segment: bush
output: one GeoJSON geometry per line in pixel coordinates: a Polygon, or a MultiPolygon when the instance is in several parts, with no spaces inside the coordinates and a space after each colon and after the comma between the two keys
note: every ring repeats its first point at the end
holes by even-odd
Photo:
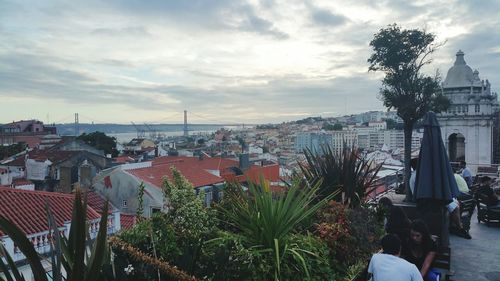
{"type": "Polygon", "coordinates": [[[247,246],[244,239],[241,235],[225,231],[218,231],[215,238],[208,241],[203,245],[200,261],[200,266],[198,276],[205,276],[204,280],[263,280],[262,276],[272,274],[271,260],[268,253],[259,252],[247,246]]]}
{"type": "MultiPolygon", "coordinates": [[[[334,268],[331,263],[331,257],[328,245],[322,240],[308,233],[306,234],[293,234],[290,238],[290,244],[300,245],[300,247],[304,252],[304,261],[309,269],[310,281],[336,280],[335,275],[334,268]]],[[[299,281],[303,280],[307,280],[307,276],[304,272],[293,267],[288,266],[301,261],[296,260],[293,262],[285,262],[284,265],[288,267],[285,271],[283,276],[283,280],[295,280],[299,281]]]]}
{"type": "Polygon", "coordinates": [[[153,253],[153,244],[151,238],[153,234],[157,255],[165,260],[175,260],[181,253],[181,252],[176,243],[176,236],[173,227],[168,223],[166,215],[167,214],[159,213],[158,214],[154,214],[152,218],[148,220],[143,220],[132,228],[123,232],[119,235],[120,239],[134,246],[140,250],[147,253],[153,253]]]}
{"type": "Polygon", "coordinates": [[[327,206],[318,212],[318,223],[315,228],[315,234],[324,241],[329,247],[334,260],[333,263],[336,267],[336,271],[345,272],[346,269],[360,261],[367,260],[379,247],[378,241],[383,234],[383,226],[377,218],[376,211],[363,206],[351,209],[337,202],[331,201],[327,206]]]}

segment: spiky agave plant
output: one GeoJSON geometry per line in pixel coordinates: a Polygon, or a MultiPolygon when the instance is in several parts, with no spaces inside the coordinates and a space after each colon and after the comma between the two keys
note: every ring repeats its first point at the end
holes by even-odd
{"type": "Polygon", "coordinates": [[[376,188],[375,181],[376,176],[381,167],[381,164],[373,164],[371,161],[361,158],[354,146],[350,148],[345,148],[340,152],[336,152],[328,145],[322,146],[321,153],[316,153],[309,149],[303,150],[307,161],[304,163],[299,163],[299,167],[307,182],[311,184],[321,182],[318,192],[318,198],[320,199],[338,190],[341,190],[334,198],[335,201],[340,202],[352,208],[359,206],[362,203],[366,196],[373,192],[376,188]]]}
{"type": "MultiPolygon", "coordinates": [[[[54,222],[53,215],[49,207],[47,207],[48,217],[48,223],[54,239],[51,243],[52,253],[52,280],[91,281],[95,281],[104,280],[103,266],[110,263],[110,256],[109,247],[107,243],[107,227],[108,203],[106,202],[104,206],[97,236],[93,243],[88,243],[87,236],[88,232],[86,199],[82,198],[81,190],[76,189],[73,208],[72,221],[68,238],[58,235],[58,229],[54,222]],[[63,265],[65,273],[64,275],[61,269],[61,264],[63,265]]],[[[0,227],[4,233],[8,235],[19,248],[24,255],[31,268],[33,276],[35,281],[48,281],[47,274],[42,265],[43,258],[38,255],[33,245],[22,231],[11,221],[0,215],[0,227]]],[[[25,281],[24,277],[19,271],[9,255],[2,245],[0,247],[0,268],[2,269],[7,281],[25,281]],[[1,256],[6,259],[7,265],[3,263],[1,256]]]]}
{"type": "Polygon", "coordinates": [[[289,237],[299,225],[307,220],[332,197],[336,194],[335,192],[314,203],[319,184],[309,189],[300,188],[298,184],[294,184],[285,192],[277,194],[272,193],[267,183],[262,180],[260,185],[250,183],[247,196],[233,201],[230,208],[223,210],[232,225],[236,227],[247,242],[248,247],[260,252],[270,254],[273,260],[274,280],[281,280],[284,259],[298,262],[293,267],[302,269],[309,279],[309,269],[306,262],[306,258],[314,258],[315,254],[300,248],[300,245],[289,243],[289,237]],[[290,255],[293,259],[287,259],[290,255]]]}

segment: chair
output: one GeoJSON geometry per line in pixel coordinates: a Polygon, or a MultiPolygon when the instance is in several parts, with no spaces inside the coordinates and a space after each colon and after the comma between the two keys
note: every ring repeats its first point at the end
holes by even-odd
{"type": "Polygon", "coordinates": [[[431,265],[431,268],[434,268],[440,270],[442,275],[441,276],[441,280],[450,281],[454,273],[451,270],[451,248],[440,245],[440,241],[441,242],[439,237],[433,234],[432,238],[434,241],[438,246],[436,253],[436,255],[431,265]]]}
{"type": "Polygon", "coordinates": [[[476,200],[472,197],[468,198],[458,198],[460,209],[460,218],[464,227],[467,231],[471,228],[470,227],[471,218],[473,214],[476,207],[476,200]]]}
{"type": "Polygon", "coordinates": [[[491,222],[500,222],[500,209],[499,207],[495,207],[489,206],[490,201],[487,195],[479,192],[477,193],[476,194],[476,198],[478,213],[477,218],[478,216],[478,222],[480,223],[484,221],[488,227],[489,226],[491,222]]]}

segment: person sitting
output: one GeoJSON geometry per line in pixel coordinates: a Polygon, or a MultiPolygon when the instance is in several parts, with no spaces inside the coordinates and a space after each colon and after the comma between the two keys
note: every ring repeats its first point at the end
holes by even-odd
{"type": "Polygon", "coordinates": [[[489,207],[495,207],[493,208],[499,207],[500,209],[500,201],[496,195],[491,187],[491,178],[487,176],[483,176],[480,180],[480,185],[477,191],[479,193],[486,195],[488,199],[487,203],[489,207]]]}
{"type": "Polygon", "coordinates": [[[419,271],[415,265],[399,257],[401,250],[401,242],[397,236],[392,234],[387,234],[381,239],[382,248],[382,252],[374,254],[371,259],[368,268],[368,273],[373,277],[369,280],[376,281],[383,281],[387,280],[398,281],[410,281],[423,280],[419,271]]]}
{"type": "Polygon", "coordinates": [[[404,243],[406,243],[409,237],[410,225],[411,221],[407,218],[406,214],[401,207],[393,205],[392,201],[388,197],[383,197],[379,200],[379,204],[385,211],[386,216],[384,226],[387,233],[397,235],[400,240],[404,243]]]}
{"type": "Polygon", "coordinates": [[[426,224],[421,220],[414,220],[410,226],[410,238],[405,248],[404,246],[403,256],[407,261],[416,265],[420,272],[421,276],[427,280],[436,280],[436,274],[434,270],[431,270],[431,265],[436,255],[437,247],[431,236],[426,224]]]}
{"type": "Polygon", "coordinates": [[[466,162],[462,160],[460,163],[460,165],[462,169],[462,176],[465,180],[469,188],[471,188],[473,183],[473,179],[472,174],[470,170],[466,165],[466,162]]]}
{"type": "Polygon", "coordinates": [[[463,200],[464,199],[471,199],[472,197],[471,193],[470,195],[470,190],[467,183],[463,177],[457,172],[459,171],[453,171],[455,172],[454,174],[455,180],[457,184],[458,189],[460,193],[457,199],[463,200]]]}
{"type": "Polygon", "coordinates": [[[457,199],[453,197],[453,201],[446,206],[448,210],[451,224],[450,227],[450,232],[458,236],[462,237],[466,239],[471,239],[471,237],[469,233],[463,226],[461,219],[461,214],[459,204],[457,199]]]}

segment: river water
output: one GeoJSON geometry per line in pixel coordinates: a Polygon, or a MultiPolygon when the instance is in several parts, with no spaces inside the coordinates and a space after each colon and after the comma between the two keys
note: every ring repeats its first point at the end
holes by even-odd
{"type": "MultiPolygon", "coordinates": [[[[116,133],[114,134],[106,134],[108,135],[116,138],[118,144],[119,143],[127,143],[131,141],[132,139],[137,138],[137,133],[116,133]]],[[[157,132],[161,135],[165,137],[170,137],[181,136],[183,135],[183,131],[170,131],[166,132],[157,132]]],[[[189,134],[190,136],[203,135],[214,133],[217,130],[207,130],[205,131],[190,131],[189,134]]],[[[149,134],[146,133],[144,137],[145,138],[151,138],[149,134]]]]}

